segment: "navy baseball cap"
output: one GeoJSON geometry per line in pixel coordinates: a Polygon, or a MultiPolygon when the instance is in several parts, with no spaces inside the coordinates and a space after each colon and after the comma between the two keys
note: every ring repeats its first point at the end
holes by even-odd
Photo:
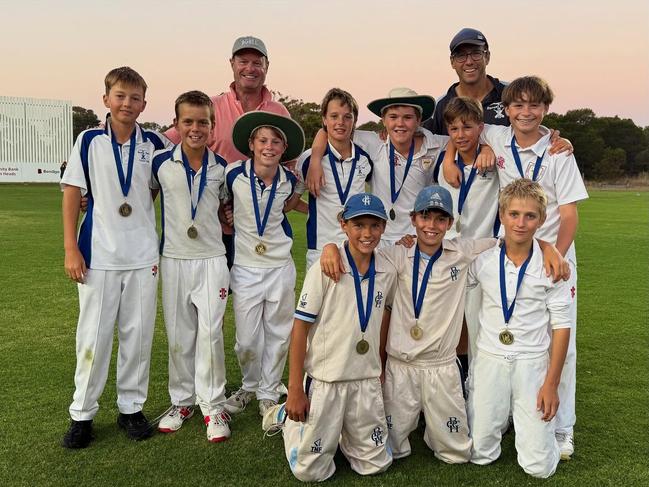
{"type": "Polygon", "coordinates": [[[484,46],[488,49],[488,43],[486,37],[479,31],[475,29],[469,28],[462,28],[453,38],[450,43],[450,52],[452,53],[460,46],[464,44],[469,44],[473,45],[484,46]]]}
{"type": "Polygon", "coordinates": [[[342,212],[341,216],[343,220],[349,220],[356,217],[369,215],[374,216],[387,221],[387,215],[383,204],[380,198],[370,193],[359,193],[350,197],[347,201],[342,212]]]}
{"type": "Polygon", "coordinates": [[[443,211],[453,218],[453,203],[451,194],[448,190],[438,185],[432,185],[422,189],[417,195],[413,211],[416,213],[433,209],[437,209],[443,211]]]}

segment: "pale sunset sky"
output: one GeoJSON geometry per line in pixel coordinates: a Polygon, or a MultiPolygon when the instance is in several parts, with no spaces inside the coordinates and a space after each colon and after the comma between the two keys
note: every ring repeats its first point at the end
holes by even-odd
{"type": "Polygon", "coordinates": [[[140,72],[149,84],[148,105],[140,120],[169,124],[173,116],[173,101],[179,93],[198,88],[213,96],[227,89],[233,78],[229,63],[233,41],[240,35],[255,35],[267,43],[270,65],[266,86],[289,96],[319,103],[326,91],[335,85],[351,92],[362,107],[360,122],[376,119],[364,106],[397,86],[405,86],[438,98],[457,78],[449,63],[449,39],[463,27],[477,28],[487,36],[492,56],[486,72],[506,81],[525,74],[536,74],[547,80],[557,95],[550,111],[562,113],[569,109],[589,107],[598,115],[631,118],[640,126],[649,125],[649,3],[645,0],[547,0],[543,1],[509,0],[485,2],[398,0],[327,0],[323,1],[291,0],[177,0],[172,2],[144,0],[83,1],[1,0],[0,54],[3,66],[0,78],[0,95],[71,100],[73,104],[93,109],[102,119],[106,111],[101,101],[104,75],[113,67],[128,65],[140,72]]]}

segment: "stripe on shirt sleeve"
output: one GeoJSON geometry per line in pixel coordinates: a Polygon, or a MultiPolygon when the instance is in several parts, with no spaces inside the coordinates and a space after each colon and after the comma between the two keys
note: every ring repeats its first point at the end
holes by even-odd
{"type": "Polygon", "coordinates": [[[298,309],[297,308],[294,314],[294,318],[300,319],[300,320],[311,323],[315,322],[317,315],[312,314],[298,309]]]}

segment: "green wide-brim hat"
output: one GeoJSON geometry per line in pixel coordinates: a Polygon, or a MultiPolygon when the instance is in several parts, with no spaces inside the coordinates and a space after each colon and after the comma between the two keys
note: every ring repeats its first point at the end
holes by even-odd
{"type": "Polygon", "coordinates": [[[421,120],[427,120],[433,113],[435,106],[435,100],[431,96],[425,95],[419,95],[412,89],[400,87],[390,90],[388,97],[375,100],[369,103],[367,107],[370,111],[381,118],[385,109],[391,106],[399,105],[412,106],[419,110],[421,114],[421,120]]]}
{"type": "Polygon", "coordinates": [[[304,132],[300,125],[289,117],[263,111],[251,111],[239,117],[233,126],[232,137],[233,143],[237,150],[244,154],[250,154],[249,142],[250,136],[257,127],[268,126],[278,129],[286,136],[287,148],[281,159],[282,162],[295,159],[304,151],[305,137],[304,132]]]}

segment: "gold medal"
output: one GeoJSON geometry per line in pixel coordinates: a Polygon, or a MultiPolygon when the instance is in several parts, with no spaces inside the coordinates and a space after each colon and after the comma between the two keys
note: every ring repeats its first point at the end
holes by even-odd
{"type": "Polygon", "coordinates": [[[255,252],[259,255],[264,255],[267,250],[267,249],[264,243],[263,242],[259,242],[255,247],[255,252]]]}
{"type": "Polygon", "coordinates": [[[132,211],[132,209],[131,205],[126,202],[125,202],[121,205],[120,205],[118,210],[119,214],[123,217],[127,217],[131,215],[132,211]]]}
{"type": "Polygon", "coordinates": [[[396,218],[396,213],[394,209],[395,208],[391,208],[389,212],[389,218],[394,221],[396,218]]]}
{"type": "Polygon", "coordinates": [[[503,329],[499,334],[499,339],[502,344],[507,345],[511,345],[514,341],[514,337],[512,333],[507,329],[503,329]]]}
{"type": "Polygon", "coordinates": [[[423,329],[417,324],[410,328],[410,334],[413,339],[417,341],[421,339],[423,336],[423,329]]]}
{"type": "Polygon", "coordinates": [[[362,354],[360,355],[366,354],[369,350],[369,344],[365,339],[361,339],[361,340],[357,342],[356,349],[357,353],[362,354]]]}
{"type": "Polygon", "coordinates": [[[188,237],[191,239],[196,239],[198,236],[198,232],[195,226],[193,225],[192,225],[188,228],[187,233],[188,237]]]}

